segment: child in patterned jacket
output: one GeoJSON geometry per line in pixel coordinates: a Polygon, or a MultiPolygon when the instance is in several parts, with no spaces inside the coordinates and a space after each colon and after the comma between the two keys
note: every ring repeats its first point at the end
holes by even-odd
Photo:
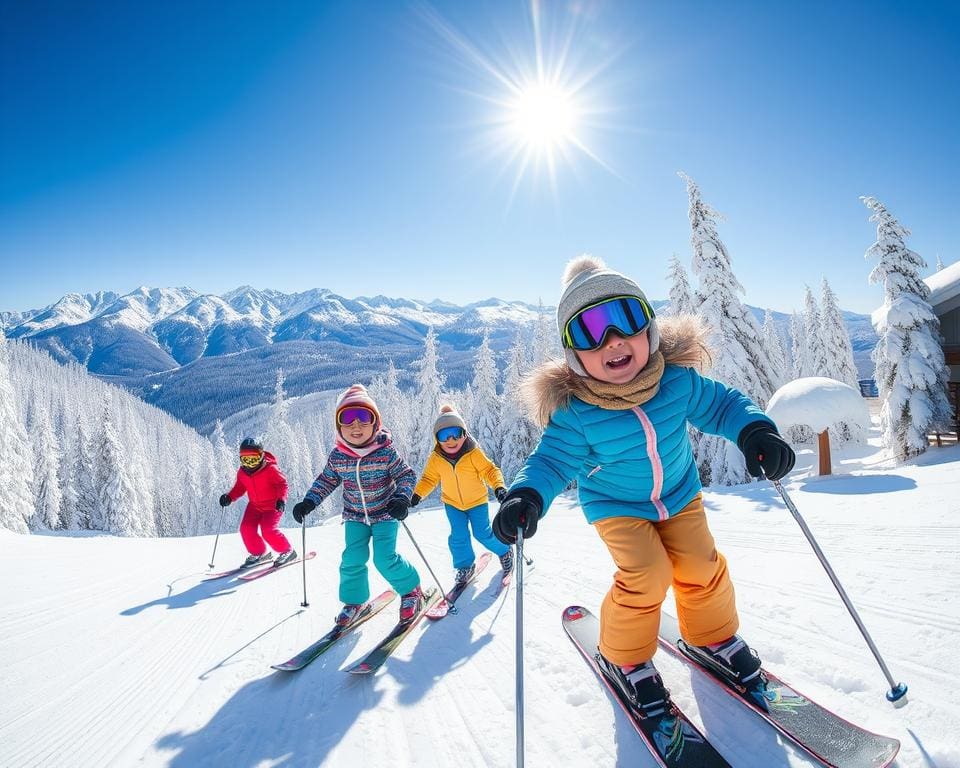
{"type": "Polygon", "coordinates": [[[370,596],[367,563],[372,539],[374,567],[401,596],[400,619],[406,622],[418,614],[424,603],[419,574],[414,567],[397,552],[398,521],[406,518],[416,475],[394,449],[388,432],[382,428],[381,416],[376,404],[362,385],[357,384],[347,389],[339,398],[335,409],[336,442],[323,471],[315,480],[303,499],[293,507],[293,517],[298,523],[339,486],[343,484],[343,515],[345,546],[341,558],[339,596],[344,605],[336,620],[339,625],[348,625],[364,607],[370,596]]]}
{"type": "Polygon", "coordinates": [[[514,543],[519,529],[525,539],[536,534],[538,521],[571,480],[576,479],[582,511],[606,545],[618,569],[601,607],[598,661],[603,671],[634,705],[649,714],[663,709],[668,695],[651,660],[657,647],[661,604],[672,585],[683,640],[718,665],[762,703],[763,681],[759,658],[736,633],[739,625],[734,593],[725,558],[717,550],[705,516],[698,471],[687,430],[689,422],[703,432],[725,436],[743,452],[749,474],[778,480],[791,470],[796,456],[769,418],[745,394],[699,373],[706,350],[706,329],[691,317],[676,317],[658,326],[654,311],[636,282],[586,255],[568,264],[556,317],[566,359],[544,364],[524,385],[544,431],[541,441],[518,473],[493,522],[493,531],[503,543],[514,543]]]}

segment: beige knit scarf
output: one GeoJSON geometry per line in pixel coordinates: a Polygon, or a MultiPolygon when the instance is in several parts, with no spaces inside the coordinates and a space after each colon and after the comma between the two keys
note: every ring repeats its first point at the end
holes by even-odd
{"type": "Polygon", "coordinates": [[[579,399],[604,409],[613,410],[626,410],[645,403],[657,394],[665,366],[663,354],[658,350],[652,355],[643,370],[632,380],[623,384],[614,384],[586,377],[575,377],[571,384],[572,393],[579,399]]]}

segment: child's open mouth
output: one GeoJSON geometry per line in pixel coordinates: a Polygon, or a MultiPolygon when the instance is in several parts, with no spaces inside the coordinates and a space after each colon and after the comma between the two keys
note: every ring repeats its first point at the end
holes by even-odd
{"type": "Polygon", "coordinates": [[[632,359],[632,355],[622,355],[606,361],[605,365],[610,368],[615,369],[620,369],[628,365],[632,359]]]}

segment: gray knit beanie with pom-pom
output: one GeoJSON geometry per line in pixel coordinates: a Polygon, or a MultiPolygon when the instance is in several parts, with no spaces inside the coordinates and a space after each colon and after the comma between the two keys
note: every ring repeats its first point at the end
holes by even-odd
{"type": "Polygon", "coordinates": [[[433,430],[434,436],[440,430],[447,427],[459,427],[463,429],[466,434],[467,431],[466,424],[461,416],[452,405],[446,404],[441,407],[439,416],[435,422],[433,430]]]}
{"type": "MultiPolygon", "coordinates": [[[[603,299],[621,295],[637,297],[646,300],[645,294],[635,282],[622,274],[611,269],[599,258],[588,255],[584,255],[570,261],[565,270],[562,281],[564,290],[557,308],[557,319],[558,329],[562,339],[567,322],[580,310],[603,299]]],[[[577,374],[584,377],[588,376],[573,349],[564,348],[565,359],[570,368],[577,374]]],[[[648,332],[651,355],[659,348],[659,333],[655,318],[650,319],[648,332]]]]}

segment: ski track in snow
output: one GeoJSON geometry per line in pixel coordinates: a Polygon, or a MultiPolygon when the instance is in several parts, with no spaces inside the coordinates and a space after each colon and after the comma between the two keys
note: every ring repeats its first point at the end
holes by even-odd
{"type": "MultiPolygon", "coordinates": [[[[214,538],[124,540],[106,536],[21,536],[0,530],[6,557],[0,558],[2,679],[7,696],[0,698],[0,764],[17,768],[40,766],[391,766],[509,766],[515,764],[515,583],[495,598],[500,571],[489,566],[458,602],[459,614],[420,624],[372,679],[343,673],[397,621],[398,599],[300,673],[273,672],[268,665],[288,658],[328,630],[339,607],[337,588],[342,529],[335,520],[307,531],[307,545],[319,555],[307,564],[308,608],[304,608],[301,564],[251,583],[230,579],[202,582],[214,538]]],[[[769,484],[705,494],[711,528],[731,567],[746,640],[758,649],[770,670],[855,723],[902,740],[898,768],[960,767],[960,707],[951,696],[960,679],[949,653],[960,635],[960,526],[956,499],[960,497],[960,473],[934,463],[898,468],[888,474],[912,480],[897,491],[869,493],[870,478],[848,478],[861,495],[850,495],[841,478],[795,480],[788,488],[894,675],[910,685],[910,705],[897,711],[884,700],[885,680],[809,544],[769,484]]],[[[556,502],[526,551],[537,563],[525,573],[525,753],[528,766],[652,766],[631,725],[561,630],[561,610],[573,602],[598,610],[614,569],[605,548],[570,497],[556,502]]],[[[664,652],[656,661],[674,697],[731,763],[739,768],[818,765],[746,711],[730,707],[726,693],[664,652]]],[[[446,545],[448,526],[440,509],[421,507],[408,524],[447,589],[453,573],[446,545]]],[[[236,533],[220,536],[216,571],[244,556],[236,533]]],[[[402,532],[398,547],[418,568],[427,587],[433,580],[402,532]]],[[[371,593],[387,587],[371,570],[371,593]]],[[[288,531],[300,551],[300,530],[288,531]]]]}

